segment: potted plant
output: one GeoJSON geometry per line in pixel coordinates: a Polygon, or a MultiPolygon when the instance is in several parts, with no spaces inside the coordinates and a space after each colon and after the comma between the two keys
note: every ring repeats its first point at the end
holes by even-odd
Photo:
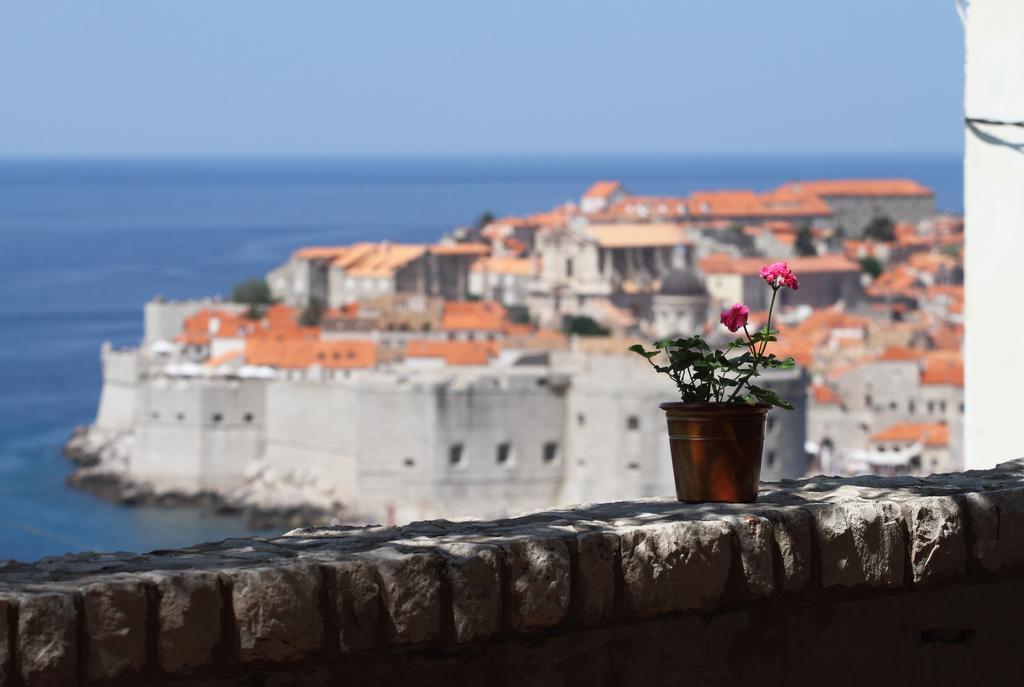
{"type": "Polygon", "coordinates": [[[700,335],[654,342],[654,351],[637,344],[628,349],[646,358],[657,372],[669,376],[677,388],[682,400],[659,405],[666,412],[677,499],[688,502],[752,502],[756,500],[760,473],[766,415],[772,407],[793,408],[771,390],[752,383],[765,369],[793,367],[793,358],[781,359],[766,353],[769,344],[778,340],[770,324],[779,291],[785,288],[798,289],[798,280],[784,261],[762,267],[760,275],[773,291],[765,325],[752,333],[748,329],[749,307],[739,303],[722,312],[720,321],[730,332],[743,334],[720,349],[713,349],[700,335]]]}

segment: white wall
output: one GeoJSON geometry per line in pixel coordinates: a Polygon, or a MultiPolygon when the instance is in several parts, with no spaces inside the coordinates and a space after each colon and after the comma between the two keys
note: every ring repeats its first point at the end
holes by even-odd
{"type": "MultiPolygon", "coordinates": [[[[964,199],[967,238],[965,256],[967,326],[965,350],[966,468],[983,468],[1024,455],[1024,432],[1020,431],[1019,408],[1013,397],[1024,383],[1024,369],[1009,363],[1001,342],[1015,342],[1018,356],[1024,343],[1024,319],[1016,315],[1020,294],[1020,262],[1024,247],[1024,129],[980,124],[966,129],[964,199]]],[[[967,9],[965,111],[967,117],[1017,121],[1024,119],[1024,3],[1019,0],[971,0],[967,9]]]]}

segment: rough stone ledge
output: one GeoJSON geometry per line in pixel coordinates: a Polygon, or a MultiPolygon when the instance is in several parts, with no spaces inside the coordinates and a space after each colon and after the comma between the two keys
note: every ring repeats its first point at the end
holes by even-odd
{"type": "Polygon", "coordinates": [[[1012,576],[1024,571],[1024,463],[1021,459],[990,470],[918,478],[820,477],[763,485],[757,504],[682,504],[668,498],[575,506],[496,521],[425,521],[397,527],[299,529],[276,538],[237,539],[147,554],[79,554],[0,566],[0,685],[133,684],[176,677],[229,675],[241,671],[330,664],[353,654],[406,647],[434,649],[688,613],[715,613],[796,595],[879,594],[925,586],[1012,576]]]}

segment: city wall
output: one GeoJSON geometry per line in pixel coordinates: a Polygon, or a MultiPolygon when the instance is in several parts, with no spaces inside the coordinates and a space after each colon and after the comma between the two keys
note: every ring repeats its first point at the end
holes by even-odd
{"type": "Polygon", "coordinates": [[[764,485],[757,504],[689,505],[658,499],[569,507],[502,521],[424,521],[397,528],[382,527],[296,530],[277,538],[233,540],[147,554],[83,554],[0,567],[0,685],[236,685],[433,684],[456,685],[710,685],[1017,684],[1024,671],[1020,618],[1024,608],[1024,460],[990,470],[919,478],[817,478],[764,485]]]}

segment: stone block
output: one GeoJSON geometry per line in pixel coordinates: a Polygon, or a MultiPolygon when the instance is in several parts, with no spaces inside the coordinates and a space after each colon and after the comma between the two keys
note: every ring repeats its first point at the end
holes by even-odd
{"type": "Polygon", "coordinates": [[[914,584],[926,582],[961,578],[965,574],[967,554],[963,518],[961,508],[953,497],[947,496],[914,498],[902,503],[901,507],[909,532],[910,559],[914,584]]]}
{"type": "Polygon", "coordinates": [[[87,584],[81,590],[87,637],[86,673],[89,679],[95,681],[116,679],[124,675],[138,674],[142,670],[146,660],[147,618],[147,606],[146,589],[139,577],[121,576],[112,580],[87,584]]]}
{"type": "Polygon", "coordinates": [[[772,525],[766,518],[749,514],[740,516],[730,521],[739,543],[739,553],[742,576],[742,595],[746,598],[762,598],[770,596],[775,591],[772,525]]]}
{"type": "Polygon", "coordinates": [[[187,672],[206,666],[211,662],[213,649],[221,638],[223,631],[221,621],[223,601],[219,576],[213,572],[201,571],[150,572],[143,577],[156,588],[158,599],[157,651],[160,668],[170,673],[187,672]]]}
{"type": "Polygon", "coordinates": [[[865,585],[879,587],[897,587],[903,583],[905,549],[902,534],[900,509],[896,503],[880,501],[848,501],[813,508],[814,525],[818,542],[823,587],[865,585]]]}
{"type": "Polygon", "coordinates": [[[810,580],[812,569],[811,514],[799,508],[776,509],[765,514],[772,525],[772,536],[780,563],[782,577],[779,583],[783,591],[791,593],[803,590],[810,580]]]}
{"type": "Polygon", "coordinates": [[[393,547],[382,547],[365,554],[367,560],[372,562],[377,572],[382,602],[385,612],[385,632],[389,641],[398,644],[412,644],[436,641],[442,638],[441,579],[444,563],[440,555],[432,552],[405,552],[393,547]]]}
{"type": "Polygon", "coordinates": [[[378,645],[382,629],[380,590],[372,565],[365,561],[352,559],[324,564],[333,571],[335,591],[335,613],[338,629],[338,645],[341,651],[348,653],[372,648],[378,645]]]}
{"type": "Polygon", "coordinates": [[[586,626],[597,625],[608,621],[612,618],[615,607],[615,581],[619,555],[619,538],[616,534],[607,532],[591,532],[581,534],[576,537],[578,556],[578,564],[579,620],[586,626]]]}
{"type": "Polygon", "coordinates": [[[653,524],[620,531],[622,566],[626,609],[633,615],[647,616],[678,611],[710,608],[719,600],[725,590],[732,560],[729,525],[720,521],[685,521],[653,524]]]}
{"type": "Polygon", "coordinates": [[[501,600],[500,553],[496,546],[471,543],[454,543],[441,546],[446,555],[447,574],[451,590],[453,621],[456,642],[468,642],[492,637],[499,632],[501,619],[501,600]]]}
{"type": "Polygon", "coordinates": [[[569,550],[567,544],[556,537],[530,536],[508,540],[502,544],[510,599],[509,619],[512,631],[521,632],[552,627],[561,623],[568,613],[571,591],[569,550]]]}
{"type": "Polygon", "coordinates": [[[297,661],[315,652],[323,645],[323,624],[320,607],[321,579],[319,569],[313,565],[292,565],[288,566],[246,569],[229,572],[233,584],[232,599],[236,629],[236,642],[239,657],[243,662],[257,661],[280,662],[297,661]]]}
{"type": "Polygon", "coordinates": [[[35,687],[65,687],[78,683],[78,616],[74,598],[70,593],[38,593],[20,597],[18,612],[18,638],[17,655],[23,684],[35,687]]]}
{"type": "Polygon", "coordinates": [[[16,632],[12,622],[14,611],[17,601],[15,596],[0,595],[0,685],[12,684],[14,677],[14,657],[11,652],[11,642],[16,632]]]}
{"type": "Polygon", "coordinates": [[[986,572],[1007,572],[1024,568],[1024,489],[1007,489],[1005,490],[976,492],[963,495],[962,503],[966,510],[969,527],[969,555],[986,572]]]}

